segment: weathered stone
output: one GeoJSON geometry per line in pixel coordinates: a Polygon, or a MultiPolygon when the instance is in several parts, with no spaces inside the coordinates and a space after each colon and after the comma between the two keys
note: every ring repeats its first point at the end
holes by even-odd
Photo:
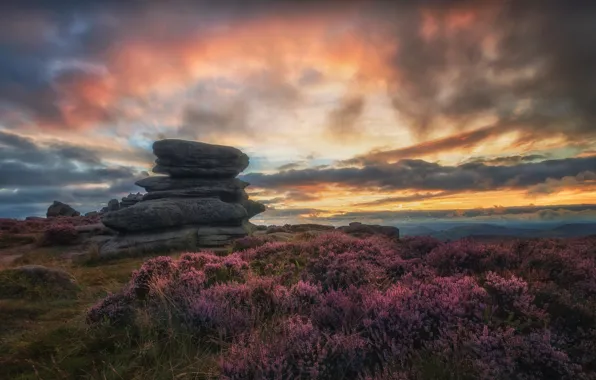
{"type": "Polygon", "coordinates": [[[206,247],[216,247],[231,244],[236,237],[228,235],[207,235],[203,236],[198,236],[198,240],[197,242],[199,246],[206,247]]]}
{"type": "MultiPolygon", "coordinates": [[[[138,181],[135,184],[140,187],[144,188],[149,192],[153,192],[175,190],[183,190],[199,188],[215,192],[219,192],[234,193],[245,188],[249,185],[248,183],[238,179],[214,179],[182,178],[173,178],[165,176],[151,176],[138,181]]],[[[146,194],[143,200],[147,200],[146,197],[150,194],[146,194]]]]}
{"type": "Polygon", "coordinates": [[[137,203],[143,200],[143,194],[139,193],[134,194],[130,193],[127,196],[122,198],[120,204],[120,208],[124,208],[132,206],[137,203]]]}
{"type": "Polygon", "coordinates": [[[248,162],[248,157],[241,151],[234,147],[203,143],[201,142],[176,139],[164,139],[153,143],[153,151],[159,160],[159,164],[170,166],[191,166],[207,168],[217,168],[221,166],[222,162],[233,160],[239,160],[245,158],[248,162]]]}
{"type": "Polygon", "coordinates": [[[266,209],[265,205],[261,203],[255,201],[253,200],[247,199],[243,201],[242,200],[241,204],[247,211],[248,217],[249,219],[265,211],[266,209]]]}
{"type": "Polygon", "coordinates": [[[168,174],[173,177],[233,178],[249,166],[249,157],[234,147],[209,144],[199,142],[174,139],[165,139],[167,140],[156,141],[153,145],[154,154],[159,158],[156,161],[157,165],[153,169],[154,173],[168,174]]]}
{"type": "Polygon", "coordinates": [[[125,234],[114,237],[102,245],[99,250],[101,256],[107,256],[127,252],[133,253],[133,251],[152,252],[166,251],[172,249],[187,249],[191,250],[197,247],[197,234],[198,227],[193,226],[177,228],[158,232],[141,232],[125,234]]]}
{"type": "Polygon", "coordinates": [[[80,212],[77,211],[67,204],[58,201],[54,201],[52,205],[48,209],[46,214],[49,219],[51,217],[66,216],[70,217],[75,216],[80,216],[80,212]]]}
{"type": "Polygon", "coordinates": [[[248,233],[246,226],[237,226],[229,227],[223,226],[219,227],[203,226],[199,226],[197,232],[197,236],[221,235],[225,235],[244,236],[248,233]]]}
{"type": "Polygon", "coordinates": [[[111,199],[108,203],[108,212],[112,212],[117,211],[120,209],[119,203],[117,199],[111,199]]]}
{"type": "Polygon", "coordinates": [[[237,204],[226,203],[216,198],[181,198],[177,199],[159,199],[140,202],[133,206],[122,210],[108,213],[103,216],[102,221],[106,226],[118,231],[139,231],[160,229],[178,226],[198,224],[223,225],[240,225],[247,216],[246,210],[241,206],[237,204]]]}
{"type": "Polygon", "coordinates": [[[239,164],[223,165],[217,168],[209,168],[185,166],[169,166],[158,164],[151,170],[155,173],[160,174],[168,174],[174,178],[234,178],[245,169],[249,165],[239,164]]]}
{"type": "Polygon", "coordinates": [[[175,190],[156,191],[145,194],[143,200],[170,198],[218,198],[224,202],[235,203],[241,202],[248,199],[246,192],[241,188],[233,188],[221,187],[217,186],[209,186],[175,190]]]}

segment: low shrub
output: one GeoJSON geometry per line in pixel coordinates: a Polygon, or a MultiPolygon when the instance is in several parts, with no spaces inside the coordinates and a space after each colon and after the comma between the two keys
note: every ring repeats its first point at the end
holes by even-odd
{"type": "Polygon", "coordinates": [[[43,237],[41,241],[41,245],[45,246],[64,245],[68,245],[72,244],[76,241],[78,236],[78,232],[72,224],[60,223],[49,225],[49,227],[44,231],[43,237]]]}
{"type": "Polygon", "coordinates": [[[230,379],[275,378],[429,379],[587,379],[596,377],[596,294],[592,287],[596,280],[594,239],[540,240],[485,245],[468,239],[445,244],[429,238],[409,238],[397,242],[377,237],[358,239],[335,231],[308,240],[257,244],[222,258],[207,252],[182,254],[178,259],[163,257],[148,260],[133,276],[127,287],[97,304],[88,313],[88,323],[136,324],[134,315],[150,315],[152,322],[166,331],[182,331],[197,340],[213,342],[219,361],[220,377],[230,379]]]}

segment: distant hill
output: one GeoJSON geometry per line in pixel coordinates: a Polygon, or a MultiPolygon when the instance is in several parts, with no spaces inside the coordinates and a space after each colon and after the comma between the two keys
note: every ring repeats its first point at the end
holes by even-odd
{"type": "Polygon", "coordinates": [[[495,237],[512,238],[528,237],[526,238],[541,237],[549,238],[578,237],[585,236],[596,235],[596,223],[575,223],[571,224],[566,224],[554,227],[538,228],[511,227],[489,224],[471,224],[453,227],[442,230],[436,230],[423,226],[409,226],[400,228],[403,236],[431,236],[441,240],[454,240],[466,237],[480,237],[488,239],[495,237]]]}

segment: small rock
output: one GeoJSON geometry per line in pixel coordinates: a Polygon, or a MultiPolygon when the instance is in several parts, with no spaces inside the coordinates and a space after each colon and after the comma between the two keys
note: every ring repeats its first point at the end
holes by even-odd
{"type": "Polygon", "coordinates": [[[60,269],[47,267],[38,265],[29,265],[0,271],[0,298],[70,298],[74,297],[79,289],[73,277],[68,273],[60,269]]]}
{"type": "Polygon", "coordinates": [[[117,211],[121,208],[117,199],[111,199],[108,203],[107,209],[108,207],[108,212],[112,212],[117,211]]]}
{"type": "Polygon", "coordinates": [[[58,201],[54,201],[52,205],[48,209],[46,214],[48,218],[53,217],[64,216],[71,217],[76,216],[80,216],[80,212],[77,211],[67,204],[58,201]]]}

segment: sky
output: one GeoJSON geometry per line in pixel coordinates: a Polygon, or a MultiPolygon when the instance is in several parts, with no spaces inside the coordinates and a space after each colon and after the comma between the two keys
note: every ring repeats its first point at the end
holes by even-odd
{"type": "Polygon", "coordinates": [[[565,1],[366,0],[322,1],[255,0],[183,1],[56,1],[9,1],[0,6],[0,217],[43,215],[53,200],[63,201],[83,212],[101,209],[111,199],[142,191],[133,182],[152,174],[151,142],[164,138],[180,138],[238,147],[250,156],[251,164],[240,177],[250,183],[250,198],[264,202],[269,209],[254,219],[263,224],[311,222],[344,224],[349,221],[388,223],[406,220],[596,221],[596,6],[565,1]]]}

